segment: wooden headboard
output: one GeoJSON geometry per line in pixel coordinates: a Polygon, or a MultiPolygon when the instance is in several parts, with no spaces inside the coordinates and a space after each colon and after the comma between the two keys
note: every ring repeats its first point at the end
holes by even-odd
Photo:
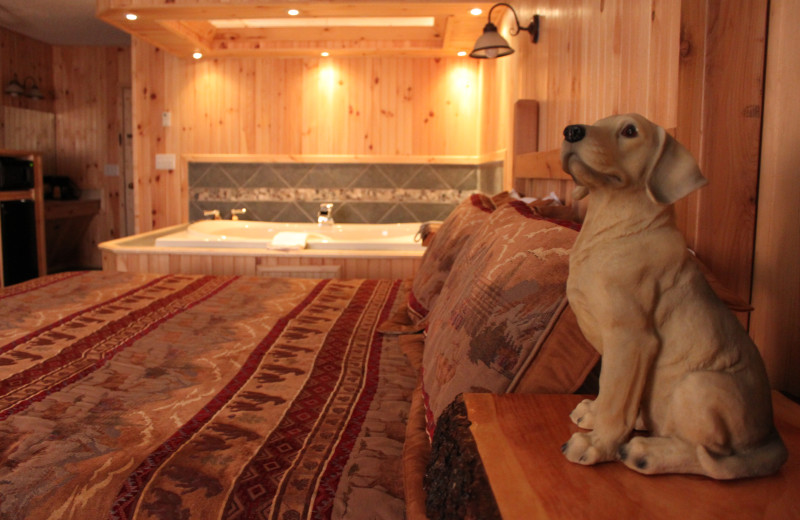
{"type": "Polygon", "coordinates": [[[512,187],[520,193],[529,196],[541,198],[553,192],[566,204],[571,204],[571,194],[574,184],[570,176],[561,170],[560,149],[542,151],[538,150],[539,138],[538,132],[539,104],[537,100],[519,99],[514,106],[512,181],[512,187]]]}

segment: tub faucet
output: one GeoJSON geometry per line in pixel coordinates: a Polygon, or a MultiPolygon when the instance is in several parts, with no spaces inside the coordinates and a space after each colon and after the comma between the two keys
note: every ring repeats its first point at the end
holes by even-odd
{"type": "Polygon", "coordinates": [[[212,210],[204,210],[203,213],[203,217],[206,219],[220,220],[221,218],[220,213],[218,209],[214,209],[212,210]]]}
{"type": "Polygon", "coordinates": [[[246,208],[236,209],[235,208],[230,210],[231,218],[231,220],[236,221],[238,221],[240,215],[244,215],[247,211],[246,208]]]}
{"type": "Polygon", "coordinates": [[[334,224],[332,213],[333,203],[324,203],[320,205],[318,215],[318,225],[330,225],[334,224]]]}

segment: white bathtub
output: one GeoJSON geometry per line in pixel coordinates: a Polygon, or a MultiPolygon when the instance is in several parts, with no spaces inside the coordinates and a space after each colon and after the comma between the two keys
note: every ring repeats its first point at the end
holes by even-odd
{"type": "Polygon", "coordinates": [[[158,237],[155,241],[156,247],[236,248],[286,250],[308,249],[317,250],[408,251],[423,251],[423,246],[415,239],[420,223],[376,224],[344,224],[322,225],[311,223],[286,223],[247,221],[209,220],[192,223],[184,230],[158,237]]]}

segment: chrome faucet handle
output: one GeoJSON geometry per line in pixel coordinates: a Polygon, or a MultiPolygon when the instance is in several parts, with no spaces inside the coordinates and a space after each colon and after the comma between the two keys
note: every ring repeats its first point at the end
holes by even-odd
{"type": "Polygon", "coordinates": [[[230,211],[231,216],[231,220],[235,221],[239,220],[239,216],[245,214],[247,210],[246,211],[246,208],[237,209],[235,208],[230,211]]]}
{"type": "Polygon", "coordinates": [[[318,217],[318,224],[334,224],[332,213],[333,203],[321,203],[319,208],[318,217]]]}
{"type": "Polygon", "coordinates": [[[221,218],[220,213],[218,209],[215,209],[211,210],[204,210],[203,213],[203,217],[206,218],[212,217],[214,221],[215,220],[220,220],[221,218]]]}

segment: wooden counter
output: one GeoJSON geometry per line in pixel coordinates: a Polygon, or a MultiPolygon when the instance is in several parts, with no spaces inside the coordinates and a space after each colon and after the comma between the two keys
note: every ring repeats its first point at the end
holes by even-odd
{"type": "Polygon", "coordinates": [[[88,199],[86,200],[46,200],[45,205],[45,211],[47,250],[47,260],[48,272],[57,272],[70,269],[82,269],[79,250],[82,238],[89,227],[94,216],[100,211],[101,203],[99,199],[88,199]]]}

